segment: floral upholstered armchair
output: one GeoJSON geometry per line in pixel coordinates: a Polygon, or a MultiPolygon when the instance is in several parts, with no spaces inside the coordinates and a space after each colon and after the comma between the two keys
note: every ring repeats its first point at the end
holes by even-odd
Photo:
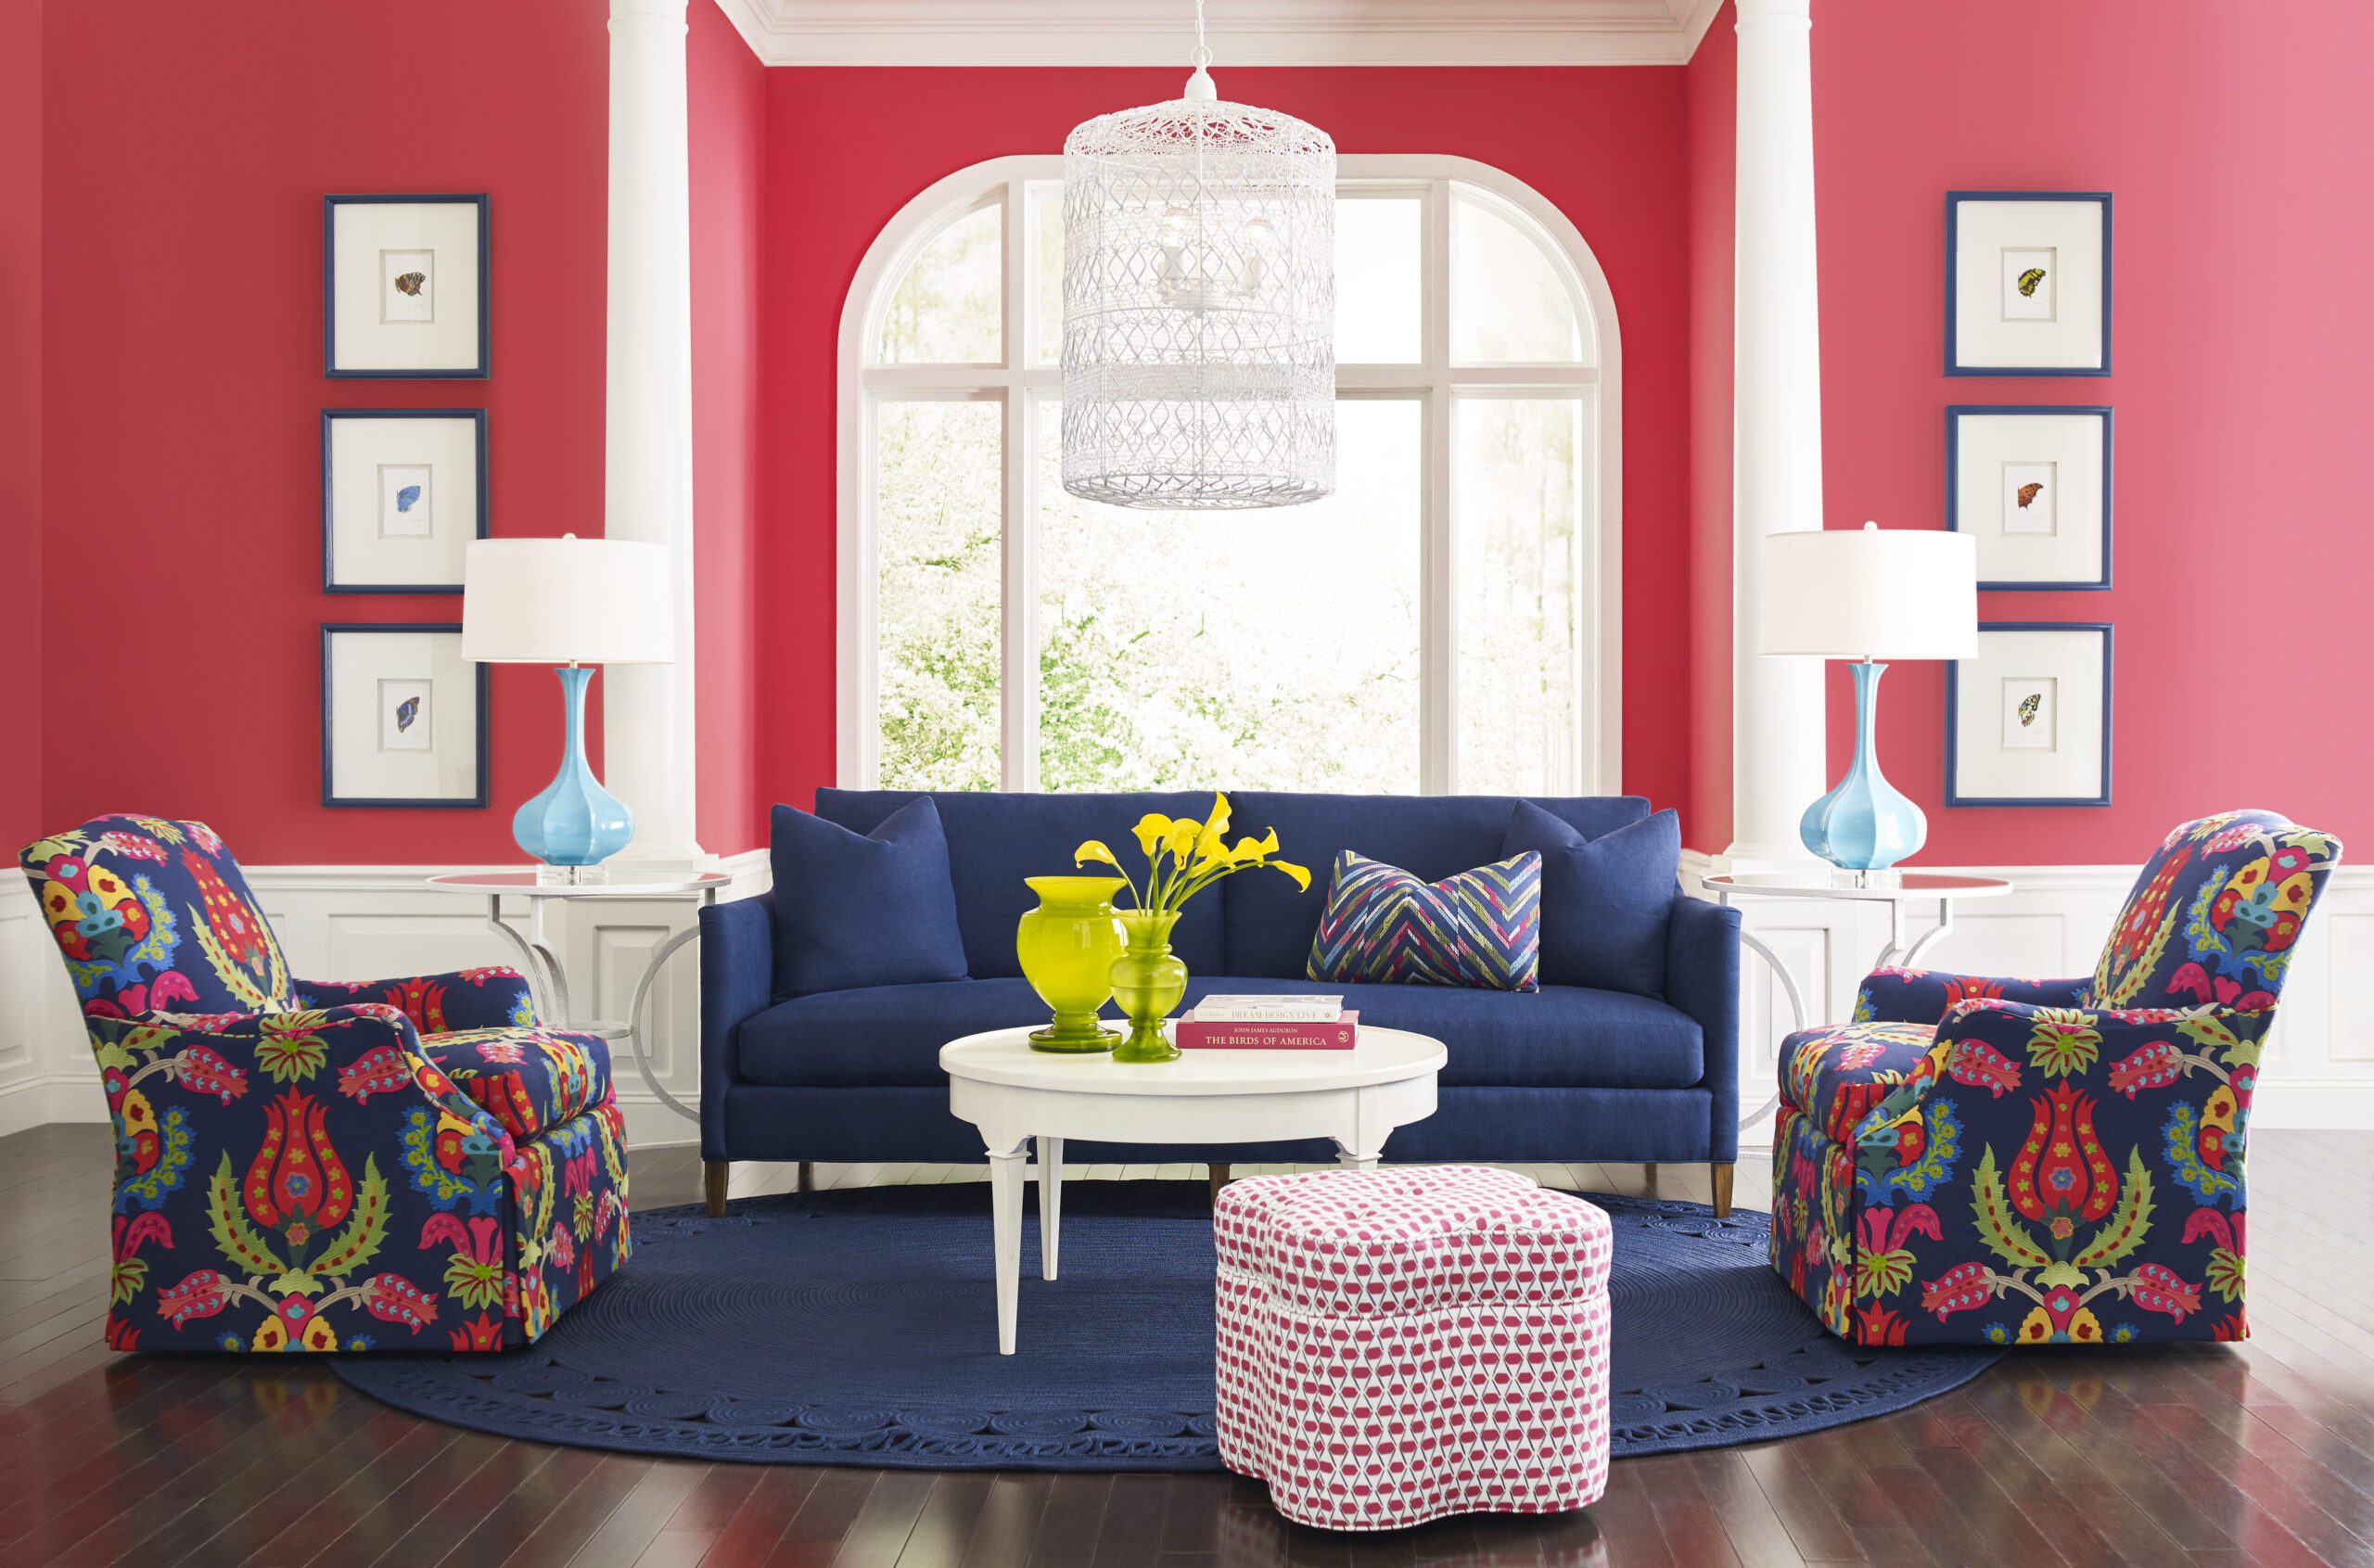
{"type": "Polygon", "coordinates": [[[1851,1024],[1792,1035],[1782,1047],[1782,1098],[1774,1147],[1773,1266],[1834,1333],[1863,1344],[2117,1342],[2245,1337],[2245,1135],[2260,1056],[2304,923],[2342,850],[2338,839],[2263,811],[2236,811],[2188,823],[2172,832],[2145,867],[2090,977],[2036,982],[1882,969],[1865,979],[1851,1024]]]}
{"type": "Polygon", "coordinates": [[[108,1344],[124,1350],[503,1349],[532,1341],[625,1261],[630,1252],[624,1136],[604,1040],[540,1027],[524,978],[503,967],[361,985],[295,980],[234,859],[206,824],[118,814],[28,846],[21,861],[70,971],[101,1074],[117,1142],[108,1344]]]}

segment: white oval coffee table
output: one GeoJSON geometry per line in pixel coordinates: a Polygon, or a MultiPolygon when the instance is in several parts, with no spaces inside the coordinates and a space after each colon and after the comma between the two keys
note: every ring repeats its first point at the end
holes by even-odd
{"type": "Polygon", "coordinates": [[[1441,1041],[1409,1032],[1362,1026],[1353,1051],[1191,1051],[1174,1062],[1146,1064],[1117,1064],[1107,1053],[1066,1054],[1033,1051],[1027,1026],[967,1036],[943,1046],[938,1062],[951,1079],[951,1113],[981,1130],[991,1173],[999,1344],[1001,1354],[1014,1354],[1021,1246],[1021,1211],[1027,1143],[1037,1139],[1040,1174],[1043,1279],[1056,1279],[1063,1143],[1069,1137],[1113,1142],[1201,1144],[1329,1138],[1347,1167],[1372,1168],[1394,1128],[1425,1118],[1436,1109],[1436,1077],[1448,1056],[1441,1041]]]}

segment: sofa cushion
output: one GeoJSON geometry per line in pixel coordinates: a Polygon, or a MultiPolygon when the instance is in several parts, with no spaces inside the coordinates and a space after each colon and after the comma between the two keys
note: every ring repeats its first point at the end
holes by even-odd
{"type": "MultiPolygon", "coordinates": [[[[1345,849],[1402,868],[1429,883],[1503,858],[1501,846],[1517,797],[1502,796],[1393,797],[1260,792],[1232,793],[1235,829],[1256,835],[1275,828],[1283,858],[1314,868],[1332,865],[1345,849]]],[[[1325,899],[1318,889],[1303,894],[1283,876],[1236,875],[1220,885],[1227,926],[1225,964],[1206,965],[1202,972],[1283,978],[1303,977],[1325,899]]],[[[1649,802],[1637,797],[1540,798],[1536,804],[1592,839],[1649,815],[1649,802]]]]}
{"type": "Polygon", "coordinates": [[[1306,973],[1312,979],[1449,986],[1526,992],[1538,989],[1540,856],[1529,852],[1428,883],[1406,871],[1346,850],[1336,860],[1306,973]]]}
{"type": "Polygon", "coordinates": [[[942,826],[933,803],[926,797],[859,832],[781,804],[773,809],[772,823],[775,945],[774,998],[849,988],[963,978],[966,968],[942,826]]]}
{"type": "Polygon", "coordinates": [[[1514,809],[1502,843],[1503,855],[1538,851],[1541,859],[1540,979],[1547,984],[1570,985],[1657,996],[1664,990],[1668,915],[1677,895],[1680,840],[1677,813],[1666,809],[1590,839],[1563,820],[1525,800],[1514,809]]]}
{"type": "MultiPolygon", "coordinates": [[[[1209,993],[1341,993],[1364,1025],[1410,1029],[1441,1039],[1449,1050],[1443,1085],[1667,1089],[1695,1086],[1704,1077],[1701,1028],[1691,1018],[1659,1001],[1623,993],[1551,987],[1530,995],[1432,987],[1190,976],[1184,1007],[1209,993]]],[[[735,1041],[740,1078],[759,1085],[786,1087],[938,1087],[946,1082],[937,1064],[940,1046],[966,1033],[1044,1023],[1048,1011],[1022,979],[975,980],[814,994],[785,1001],[742,1024],[735,1041]]]]}
{"type": "MultiPolygon", "coordinates": [[[[1083,840],[1097,838],[1112,846],[1136,876],[1142,873],[1130,828],[1148,812],[1203,820],[1212,804],[1212,793],[1155,792],[1090,794],[1031,794],[948,791],[930,794],[945,830],[966,974],[977,978],[1020,976],[1015,939],[1020,916],[1038,902],[1024,884],[1027,877],[1074,873],[1074,852],[1083,840]]],[[[1190,901],[1172,937],[1174,952],[1193,971],[1218,972],[1223,966],[1221,890],[1209,888],[1190,901]]],[[[816,814],[862,835],[894,812],[922,797],[911,791],[823,789],[817,791],[816,814]]],[[[1273,873],[1263,879],[1277,881],[1292,895],[1293,884],[1273,873]]],[[[1286,859],[1309,862],[1289,849],[1286,859]]],[[[1251,821],[1239,809],[1238,824],[1251,821]]]]}

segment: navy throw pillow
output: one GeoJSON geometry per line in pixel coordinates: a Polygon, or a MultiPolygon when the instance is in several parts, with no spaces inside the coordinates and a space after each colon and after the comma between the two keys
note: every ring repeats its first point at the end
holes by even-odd
{"type": "Polygon", "coordinates": [[[1666,809],[1590,840],[1547,810],[1522,800],[1515,807],[1500,848],[1503,857],[1532,850],[1542,855],[1540,982],[1660,996],[1664,989],[1667,922],[1672,902],[1677,896],[1680,843],[1677,812],[1666,809]]]}
{"type": "Polygon", "coordinates": [[[936,805],[927,796],[900,808],[864,836],[789,806],[776,805],[771,813],[776,953],[773,994],[777,1001],[807,994],[876,986],[964,979],[967,974],[951,878],[947,843],[936,805]]]}

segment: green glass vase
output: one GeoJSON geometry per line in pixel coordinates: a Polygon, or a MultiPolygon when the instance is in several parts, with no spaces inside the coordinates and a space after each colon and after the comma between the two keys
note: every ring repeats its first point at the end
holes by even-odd
{"type": "Polygon", "coordinates": [[[1130,1024],[1129,1035],[1112,1052],[1116,1062],[1157,1063],[1178,1059],[1182,1052],[1163,1036],[1160,1026],[1182,997],[1188,975],[1186,965],[1171,952],[1169,939],[1181,911],[1122,911],[1117,916],[1127,935],[1126,948],[1109,969],[1112,993],[1130,1024]]]}
{"type": "Polygon", "coordinates": [[[1075,875],[1027,877],[1026,884],[1040,899],[1039,907],[1024,913],[1017,927],[1016,949],[1021,969],[1040,999],[1053,1010],[1052,1026],[1033,1032],[1028,1039],[1033,1049],[1051,1052],[1087,1052],[1108,1051],[1121,1036],[1100,1026],[1098,1012],[1112,994],[1113,965],[1124,950],[1123,928],[1110,900],[1126,884],[1123,878],[1075,875]]]}

